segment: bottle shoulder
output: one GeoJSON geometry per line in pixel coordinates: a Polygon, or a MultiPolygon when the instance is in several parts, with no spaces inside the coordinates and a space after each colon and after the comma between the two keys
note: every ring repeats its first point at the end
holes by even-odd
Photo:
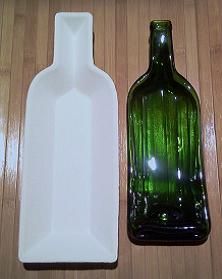
{"type": "Polygon", "coordinates": [[[191,85],[189,81],[178,72],[176,70],[175,75],[175,77],[174,78],[175,82],[181,86],[181,88],[187,92],[189,92],[189,95],[193,97],[198,104],[199,106],[199,98],[197,93],[193,86],[191,85]]]}
{"type": "Polygon", "coordinates": [[[128,101],[135,98],[140,98],[146,96],[154,96],[159,95],[164,93],[166,94],[170,94],[176,97],[183,99],[189,99],[196,103],[199,107],[199,99],[197,94],[195,90],[188,80],[175,70],[170,78],[162,77],[157,77],[150,72],[144,74],[134,82],[129,91],[128,97],[128,101]]]}

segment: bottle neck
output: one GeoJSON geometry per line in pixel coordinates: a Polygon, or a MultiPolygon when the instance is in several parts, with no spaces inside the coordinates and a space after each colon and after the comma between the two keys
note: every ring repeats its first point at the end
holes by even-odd
{"type": "Polygon", "coordinates": [[[156,71],[160,74],[166,73],[170,74],[171,73],[175,70],[174,59],[173,49],[172,38],[171,25],[170,21],[152,21],[151,26],[150,50],[150,66],[149,70],[152,71],[156,71]]]}

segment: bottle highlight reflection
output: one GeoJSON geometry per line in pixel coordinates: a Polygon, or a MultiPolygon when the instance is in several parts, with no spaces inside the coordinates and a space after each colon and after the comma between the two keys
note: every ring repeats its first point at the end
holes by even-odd
{"type": "Polygon", "coordinates": [[[207,239],[210,230],[210,226],[201,152],[200,111],[198,97],[191,85],[175,70],[171,34],[171,23],[167,21],[152,21],[151,26],[151,55],[149,71],[136,81],[130,90],[128,97],[127,108],[128,134],[128,235],[133,242],[185,242],[200,243],[207,239]]]}

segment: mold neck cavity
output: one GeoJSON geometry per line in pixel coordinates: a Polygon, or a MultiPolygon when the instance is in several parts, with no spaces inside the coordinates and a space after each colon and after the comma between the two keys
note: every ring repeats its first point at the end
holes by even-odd
{"type": "Polygon", "coordinates": [[[77,70],[84,67],[94,63],[93,60],[93,50],[92,27],[92,15],[88,13],[57,13],[55,19],[55,28],[54,51],[54,55],[53,64],[61,66],[64,68],[68,68],[73,70],[77,70]]]}

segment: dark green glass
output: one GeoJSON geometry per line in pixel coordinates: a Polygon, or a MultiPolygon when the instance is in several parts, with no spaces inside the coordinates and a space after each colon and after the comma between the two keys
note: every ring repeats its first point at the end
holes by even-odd
{"type": "Polygon", "coordinates": [[[206,192],[201,147],[200,107],[197,95],[190,83],[175,70],[170,21],[151,21],[151,38],[150,65],[148,71],[134,83],[129,92],[127,104],[128,142],[128,236],[134,242],[140,244],[164,243],[199,244],[206,240],[210,230],[210,224],[206,192]]]}

